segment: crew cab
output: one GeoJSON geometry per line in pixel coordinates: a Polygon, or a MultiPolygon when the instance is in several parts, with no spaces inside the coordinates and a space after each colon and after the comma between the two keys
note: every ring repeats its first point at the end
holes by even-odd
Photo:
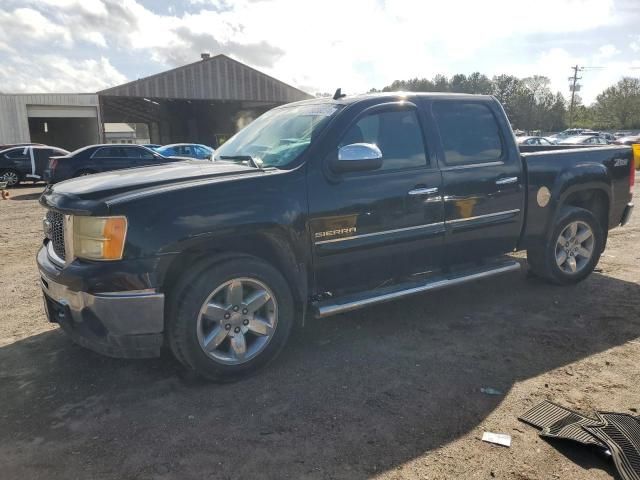
{"type": "Polygon", "coordinates": [[[185,366],[212,380],[227,380],[249,374],[271,361],[285,345],[294,324],[413,295],[520,269],[520,263],[506,254],[526,249],[530,269],[541,278],[562,285],[584,280],[593,270],[606,244],[608,230],[627,223],[632,210],[632,149],[626,146],[547,150],[520,153],[503,108],[494,97],[459,94],[389,93],[305,101],[278,107],[264,114],[217,149],[214,162],[181,162],[94,175],[47,187],[40,201],[46,209],[44,243],[37,256],[48,317],[62,327],[77,342],[103,354],[120,357],[156,357],[165,344],[185,366]]]}

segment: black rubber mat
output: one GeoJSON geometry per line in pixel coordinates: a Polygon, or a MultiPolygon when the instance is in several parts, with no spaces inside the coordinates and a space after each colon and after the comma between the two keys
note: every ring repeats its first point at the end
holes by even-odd
{"type": "Polygon", "coordinates": [[[540,435],[544,437],[564,439],[572,440],[585,445],[594,445],[605,448],[607,447],[600,439],[583,428],[587,426],[597,426],[603,424],[600,420],[589,418],[566,408],[549,401],[544,401],[523,414],[519,419],[524,422],[540,429],[540,435]]]}
{"type": "Polygon", "coordinates": [[[598,412],[599,421],[601,421],[599,425],[588,425],[583,428],[592,434],[605,444],[611,453],[618,471],[624,480],[640,480],[640,418],[625,414],[616,413],[598,412]]]}

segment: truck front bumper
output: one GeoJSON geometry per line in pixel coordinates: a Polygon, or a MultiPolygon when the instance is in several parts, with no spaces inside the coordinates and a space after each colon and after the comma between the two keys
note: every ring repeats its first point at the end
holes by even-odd
{"type": "Polygon", "coordinates": [[[626,225],[629,221],[634,208],[634,204],[630,202],[626,206],[622,216],[620,225],[622,226],[626,225]]]}
{"type": "Polygon", "coordinates": [[[100,354],[121,358],[146,358],[159,356],[163,340],[164,318],[164,294],[158,293],[153,289],[91,293],[74,290],[68,286],[52,279],[51,265],[46,257],[46,249],[42,248],[38,255],[38,260],[46,314],[50,321],[58,324],[75,342],[100,354]]]}

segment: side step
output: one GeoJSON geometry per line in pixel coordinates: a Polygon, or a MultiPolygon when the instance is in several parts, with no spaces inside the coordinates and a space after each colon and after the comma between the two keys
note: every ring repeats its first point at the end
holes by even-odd
{"type": "Polygon", "coordinates": [[[517,261],[509,260],[459,272],[439,276],[420,281],[410,281],[374,290],[347,295],[343,297],[319,301],[312,304],[316,318],[320,318],[349,311],[415,294],[444,288],[496,275],[520,270],[520,265],[517,261]]]}

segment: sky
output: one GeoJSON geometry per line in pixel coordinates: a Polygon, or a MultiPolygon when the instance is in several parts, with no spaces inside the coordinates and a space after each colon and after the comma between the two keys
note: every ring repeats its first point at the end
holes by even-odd
{"type": "Polygon", "coordinates": [[[310,93],[333,92],[338,86],[346,93],[361,93],[390,84],[394,80],[479,71],[489,76],[504,73],[523,77],[536,74],[550,77],[552,89],[568,96],[572,65],[584,66],[581,95],[587,105],[603,90],[625,76],[640,77],[640,0],[294,0],[0,0],[0,92],[93,92],[199,60],[200,53],[225,54],[310,93]]]}

